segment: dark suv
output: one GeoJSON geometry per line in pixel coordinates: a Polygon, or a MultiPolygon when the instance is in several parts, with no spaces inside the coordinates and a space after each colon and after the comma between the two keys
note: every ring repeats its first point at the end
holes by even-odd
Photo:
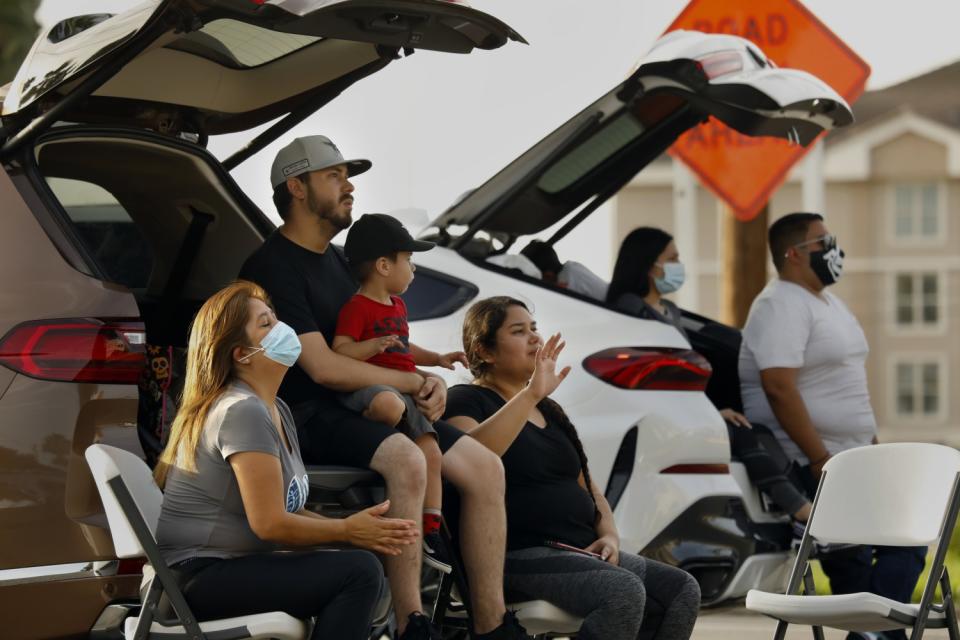
{"type": "Polygon", "coordinates": [[[141,568],[115,559],[102,507],[82,453],[93,442],[104,442],[140,452],[137,424],[166,406],[191,317],[205,298],[236,276],[242,263],[274,226],[245,196],[227,172],[354,84],[418,49],[460,53],[496,48],[521,37],[499,20],[458,3],[434,0],[154,0],[120,15],[85,15],[59,23],[38,39],[15,80],[4,88],[0,152],[0,200],[2,204],[0,312],[0,627],[4,638],[80,637],[115,626],[108,603],[136,598],[141,568]],[[208,136],[248,130],[277,119],[238,153],[220,163],[205,148],[208,136]],[[159,392],[160,405],[144,406],[144,393],[159,392]]]}

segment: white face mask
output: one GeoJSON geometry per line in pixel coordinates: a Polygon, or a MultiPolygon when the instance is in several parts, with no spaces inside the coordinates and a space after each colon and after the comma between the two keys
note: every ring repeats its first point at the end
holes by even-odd
{"type": "Polygon", "coordinates": [[[295,364],[302,350],[302,346],[298,337],[294,330],[286,324],[278,321],[264,337],[260,342],[261,346],[249,354],[238,359],[242,363],[257,353],[263,351],[265,356],[289,368],[295,364]]]}
{"type": "Polygon", "coordinates": [[[802,242],[794,246],[798,248],[816,243],[822,243],[824,248],[820,250],[809,252],[811,268],[825,287],[836,283],[842,275],[845,253],[839,248],[836,237],[831,234],[826,235],[802,242]]]}
{"type": "Polygon", "coordinates": [[[662,294],[667,294],[677,291],[683,284],[685,280],[685,268],[683,263],[677,262],[665,262],[667,263],[657,264],[662,269],[664,273],[663,277],[654,276],[654,282],[658,292],[662,294]]]}

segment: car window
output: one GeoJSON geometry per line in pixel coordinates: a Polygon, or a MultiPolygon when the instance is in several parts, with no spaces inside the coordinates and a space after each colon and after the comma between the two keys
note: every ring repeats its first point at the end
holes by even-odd
{"type": "Polygon", "coordinates": [[[447,316],[453,313],[475,297],[478,293],[478,288],[473,284],[424,267],[417,267],[416,277],[402,297],[407,306],[408,320],[413,321],[447,316]]]}
{"type": "Polygon", "coordinates": [[[596,167],[642,135],[645,129],[630,113],[623,113],[553,165],[543,175],[537,185],[544,191],[551,194],[560,192],[587,175],[596,167]]]}
{"type": "Polygon", "coordinates": [[[628,181],[669,146],[672,127],[682,130],[699,122],[703,114],[692,108],[683,96],[651,91],[625,104],[612,93],[583,111],[443,214],[435,223],[456,239],[451,244],[461,251],[466,242],[451,231],[454,225],[485,230],[493,235],[520,236],[540,233],[597,196],[602,195],[628,181]]]}
{"type": "Polygon", "coordinates": [[[682,97],[662,93],[636,101],[630,110],[621,113],[550,167],[539,180],[537,186],[548,194],[556,194],[577,183],[629,145],[638,140],[646,131],[664,121],[683,107],[686,103],[682,97]]]}
{"type": "Polygon", "coordinates": [[[146,288],[154,262],[153,250],[141,231],[124,208],[110,192],[95,184],[81,180],[51,177],[47,179],[47,183],[61,204],[73,228],[84,247],[108,281],[126,286],[131,289],[146,288]]]}

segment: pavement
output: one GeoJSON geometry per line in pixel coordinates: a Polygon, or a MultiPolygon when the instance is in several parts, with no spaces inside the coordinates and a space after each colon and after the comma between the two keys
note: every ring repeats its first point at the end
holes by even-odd
{"type": "MultiPolygon", "coordinates": [[[[776,625],[776,621],[761,615],[750,612],[741,605],[734,606],[701,610],[691,640],[772,640],[776,625]]],[[[786,635],[787,640],[811,640],[812,636],[810,627],[789,626],[786,635]]],[[[947,631],[942,629],[925,630],[924,638],[928,640],[945,640],[949,637],[947,631]]],[[[844,640],[847,632],[833,629],[825,629],[825,640],[844,640]]]]}

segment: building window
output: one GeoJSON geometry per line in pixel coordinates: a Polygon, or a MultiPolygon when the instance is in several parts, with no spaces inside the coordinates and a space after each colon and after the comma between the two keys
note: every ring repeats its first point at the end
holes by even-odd
{"type": "Polygon", "coordinates": [[[942,397],[941,392],[942,387],[941,382],[942,373],[940,363],[931,361],[909,362],[897,362],[895,369],[896,385],[896,412],[899,417],[928,418],[937,417],[941,412],[942,397]]]}
{"type": "Polygon", "coordinates": [[[893,186],[893,223],[894,235],[897,240],[935,240],[941,237],[944,231],[944,218],[942,214],[944,210],[943,193],[938,183],[918,183],[914,184],[898,184],[893,186]]]}
{"type": "Polygon", "coordinates": [[[940,298],[941,287],[937,273],[898,273],[895,278],[896,324],[900,327],[933,327],[939,324],[941,303],[940,298]]]}

